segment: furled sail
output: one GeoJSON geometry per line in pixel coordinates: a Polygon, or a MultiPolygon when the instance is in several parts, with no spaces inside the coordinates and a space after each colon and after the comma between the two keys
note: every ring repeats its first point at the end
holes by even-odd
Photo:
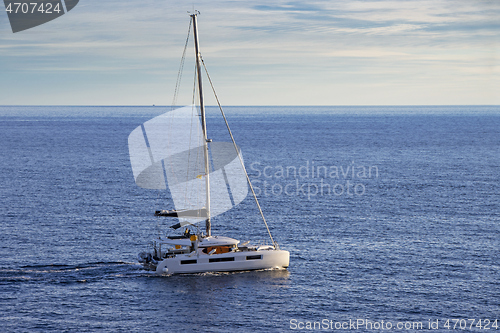
{"type": "MultiPolygon", "coordinates": [[[[191,223],[207,219],[206,204],[206,191],[202,128],[195,106],[187,106],[156,117],[146,122],[132,131],[128,139],[130,159],[136,184],[142,188],[163,190],[168,185],[174,204],[176,213],[180,220],[191,223]]],[[[241,202],[247,196],[248,190],[246,177],[240,161],[241,155],[240,148],[237,153],[232,143],[223,142],[213,142],[209,144],[211,165],[209,169],[210,177],[210,217],[222,214],[241,202]]]]}

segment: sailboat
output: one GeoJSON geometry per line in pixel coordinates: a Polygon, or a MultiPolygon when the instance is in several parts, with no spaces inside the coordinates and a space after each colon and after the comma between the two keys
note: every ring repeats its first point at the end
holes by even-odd
{"type": "Polygon", "coordinates": [[[198,11],[190,14],[194,37],[196,82],[199,101],[199,106],[192,105],[179,108],[156,117],[139,126],[130,133],[128,140],[130,159],[136,184],[144,189],[169,190],[174,208],[156,210],[154,214],[158,217],[173,218],[178,221],[170,227],[181,232],[177,235],[159,234],[153,241],[152,252],[140,252],[138,259],[146,269],[153,270],[159,274],[177,274],[211,272],[227,272],[268,269],[286,269],[289,265],[289,252],[280,248],[273,238],[245,168],[240,148],[236,144],[217,96],[215,96],[232,142],[214,142],[207,137],[207,130],[202,81],[202,64],[206,71],[199,48],[197,21],[198,11]],[[247,197],[249,187],[254,198],[258,209],[271,240],[271,244],[252,245],[249,241],[241,243],[236,239],[224,236],[212,235],[211,224],[212,218],[233,209],[247,197]],[[204,231],[199,224],[205,222],[204,231]]]}

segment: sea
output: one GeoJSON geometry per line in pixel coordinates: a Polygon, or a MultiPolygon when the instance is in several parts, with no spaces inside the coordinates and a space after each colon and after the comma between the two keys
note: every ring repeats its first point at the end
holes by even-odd
{"type": "MultiPolygon", "coordinates": [[[[177,222],[153,216],[154,209],[173,209],[167,194],[136,187],[130,163],[127,142],[130,132],[148,120],[173,108],[164,106],[1,106],[0,217],[0,323],[2,332],[293,332],[298,331],[401,332],[500,331],[500,106],[232,106],[224,109],[275,241],[290,254],[290,267],[285,270],[267,270],[232,273],[210,273],[187,275],[158,275],[143,268],[136,259],[139,252],[150,250],[152,238],[176,231],[168,227],[177,222]]],[[[269,237],[250,193],[242,203],[212,220],[213,234],[231,237],[254,244],[269,243],[269,237]]],[[[218,141],[229,141],[217,107],[207,107],[208,137],[218,141]]]]}

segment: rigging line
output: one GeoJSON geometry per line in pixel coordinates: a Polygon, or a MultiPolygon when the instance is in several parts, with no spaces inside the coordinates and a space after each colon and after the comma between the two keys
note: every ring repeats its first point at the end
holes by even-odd
{"type": "Polygon", "coordinates": [[[277,246],[277,243],[274,241],[267,223],[260,205],[253,187],[245,167],[240,153],[236,144],[225,115],[222,108],[219,100],[213,85],[212,81],[205,64],[200,54],[201,61],[204,67],[206,73],[213,92],[215,96],[218,105],[224,120],[233,144],[241,164],[250,188],[257,206],[259,211],[267,230],[273,245],[277,246]]]}
{"type": "MultiPolygon", "coordinates": [[[[189,24],[188,31],[182,56],[181,59],[177,77],[175,89],[171,107],[172,111],[174,109],[176,104],[182,77],[183,69],[185,61],[185,57],[189,40],[190,32],[192,24],[192,19],[191,19],[189,24]]],[[[171,116],[169,119],[170,120],[168,124],[170,125],[168,129],[168,133],[170,133],[171,128],[173,120],[171,116]]],[[[168,136],[167,139],[167,147],[169,147],[168,143],[170,142],[170,136],[168,136]]]]}
{"type": "MultiPolygon", "coordinates": [[[[185,197],[186,202],[187,200],[187,195],[189,179],[191,156],[191,148],[193,132],[193,127],[194,119],[193,114],[195,109],[193,105],[191,108],[191,116],[190,121],[191,119],[190,126],[189,140],[188,147],[188,158],[186,172],[186,178],[185,197]]],[[[196,74],[195,76],[195,81],[196,79],[196,74]]]]}
{"type": "MultiPolygon", "coordinates": [[[[189,183],[189,174],[191,170],[190,168],[191,164],[191,144],[194,122],[194,117],[191,117],[190,133],[189,137],[189,141],[188,148],[189,146],[188,155],[188,165],[186,169],[186,180],[184,190],[184,203],[185,207],[183,208],[188,208],[188,204],[192,205],[200,202],[200,199],[192,196],[188,197],[189,183]]],[[[196,82],[197,74],[195,69],[194,74],[192,97],[191,110],[192,113],[196,112],[198,116],[198,113],[195,106],[196,86],[196,82]]],[[[198,164],[198,152],[195,159],[194,170],[195,171],[198,164]]],[[[196,193],[201,193],[202,191],[200,190],[196,193]]]]}
{"type": "MultiPolygon", "coordinates": [[[[190,127],[189,132],[190,130],[189,136],[188,149],[187,166],[185,170],[186,172],[185,185],[183,190],[184,192],[184,205],[183,209],[188,209],[188,203],[191,204],[192,199],[188,198],[189,180],[190,163],[191,155],[191,144],[192,134],[193,118],[192,116],[194,107],[195,85],[193,85],[193,100],[191,106],[191,118],[190,127]]],[[[195,78],[194,83],[196,80],[196,75],[195,73],[195,78]]],[[[179,178],[181,177],[183,176],[179,176],[179,178]]]]}
{"type": "MultiPolygon", "coordinates": [[[[196,95],[197,97],[196,90],[196,86],[197,76],[196,65],[195,63],[194,70],[193,88],[192,93],[192,104],[191,102],[192,108],[192,113],[196,112],[196,114],[199,118],[198,110],[197,110],[195,105],[196,101],[196,95]]],[[[201,186],[201,184],[196,192],[197,194],[198,192],[198,196],[192,198],[192,201],[196,203],[200,202],[200,198],[202,191],[201,186]]],[[[199,155],[197,150],[196,159],[196,163],[195,165],[197,166],[199,158],[199,155]]],[[[191,120],[193,122],[194,117],[192,117],[191,120]]],[[[198,125],[199,121],[199,119],[197,123],[198,125]]],[[[199,133],[198,131],[197,136],[199,133]]]]}
{"type": "MultiPolygon", "coordinates": [[[[177,76],[176,84],[174,92],[173,100],[172,101],[171,110],[173,110],[174,109],[176,104],[182,77],[183,69],[185,61],[185,57],[189,40],[190,32],[192,24],[192,19],[191,19],[189,24],[188,31],[182,56],[181,59],[179,68],[177,76]]],[[[173,120],[172,118],[169,118],[169,128],[168,133],[171,133],[171,128],[173,120]]],[[[170,134],[167,138],[167,147],[170,147],[169,143],[171,140],[170,134]]],[[[166,177],[166,171],[164,166],[164,171],[166,177]]],[[[173,174],[175,178],[176,177],[175,172],[173,174]]],[[[165,177],[165,181],[168,182],[168,181],[165,177]]]]}
{"type": "MultiPolygon", "coordinates": [[[[196,64],[195,66],[194,75],[193,88],[192,103],[190,104],[195,105],[196,93],[196,81],[197,77],[196,64]]],[[[200,116],[198,113],[197,115],[200,117],[200,116]]]]}
{"type": "Polygon", "coordinates": [[[183,69],[185,60],[185,56],[188,44],[190,33],[192,23],[192,19],[191,18],[190,22],[187,36],[183,52],[181,59],[180,66],[178,71],[176,84],[172,103],[172,109],[176,104],[182,76],[183,69]]]}

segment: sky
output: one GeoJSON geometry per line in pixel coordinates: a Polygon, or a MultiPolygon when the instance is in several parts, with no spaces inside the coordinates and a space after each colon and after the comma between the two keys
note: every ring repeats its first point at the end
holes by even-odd
{"type": "MultiPolygon", "coordinates": [[[[189,26],[189,11],[197,10],[201,52],[223,105],[500,105],[500,0],[428,0],[246,1],[215,0],[190,2],[170,0],[80,0],[79,4],[70,12],[46,24],[14,34],[11,30],[6,11],[0,11],[0,105],[171,105],[181,58],[189,26]]],[[[194,50],[191,42],[187,52],[178,104],[190,104],[192,95],[194,50]]],[[[214,99],[207,97],[207,105],[215,105],[214,99]]],[[[210,87],[205,79],[205,92],[210,87]]]]}

